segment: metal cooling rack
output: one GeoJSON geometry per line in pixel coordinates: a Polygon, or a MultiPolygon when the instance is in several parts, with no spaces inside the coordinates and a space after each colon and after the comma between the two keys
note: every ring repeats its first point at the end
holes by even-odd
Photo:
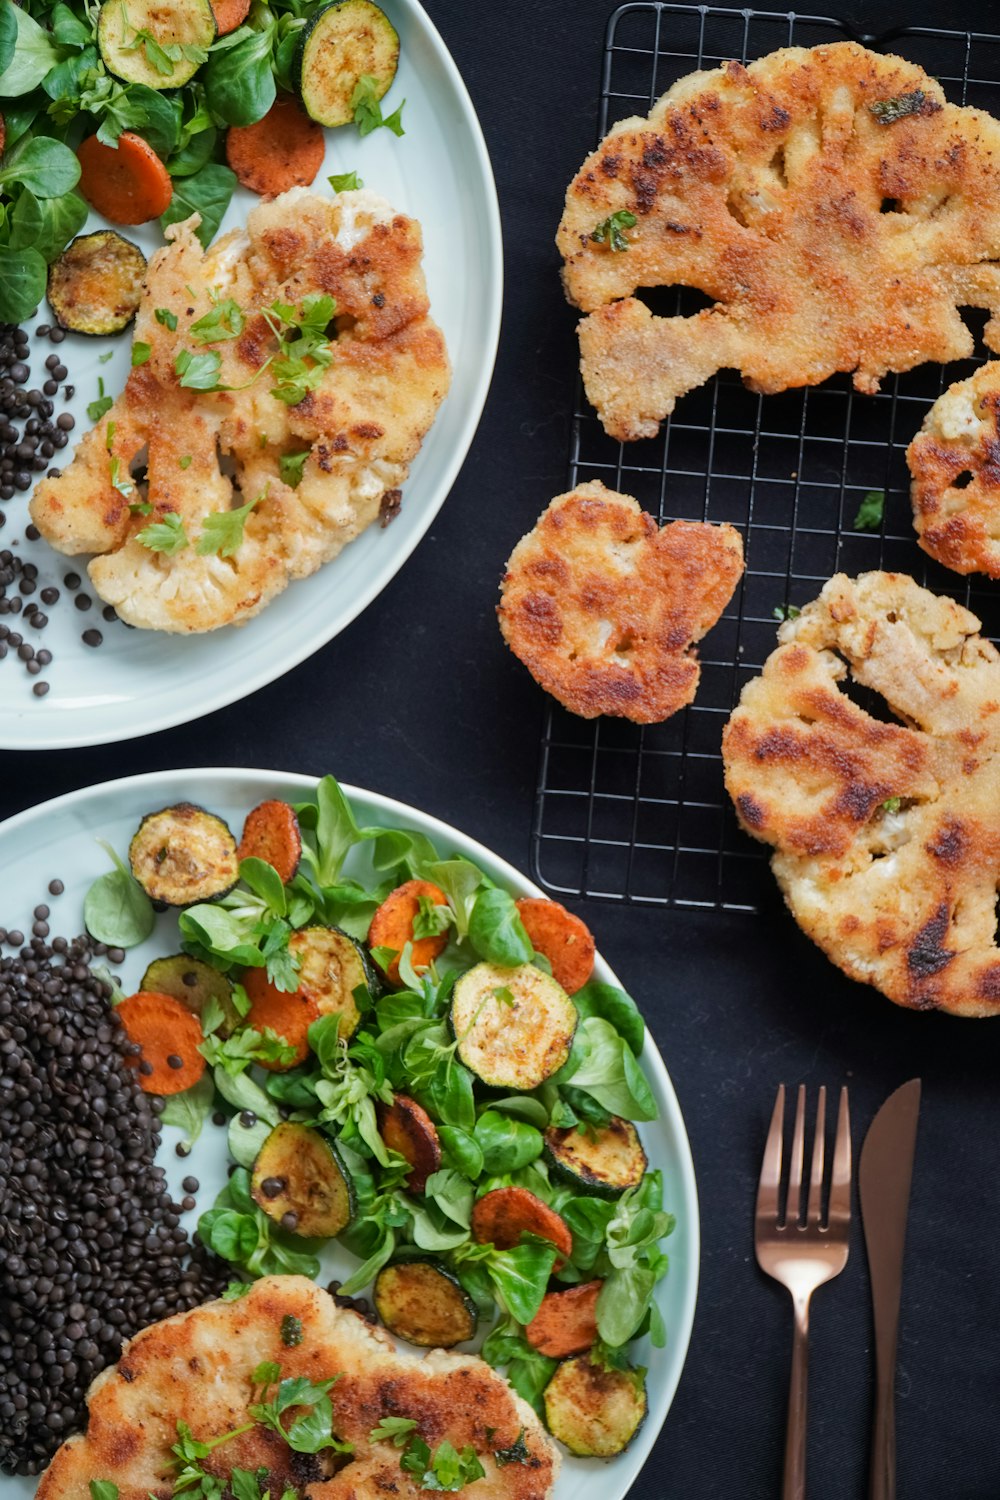
{"type": "MultiPolygon", "coordinates": [[[[1000,634],[1000,590],[985,581],[968,584],[918,550],[912,526],[905,449],[939,392],[992,355],[981,345],[982,316],[968,315],[977,337],[976,357],[944,367],[929,365],[887,381],[879,396],[858,396],[846,376],[777,396],[757,397],[729,372],[684,397],[656,439],[623,446],[606,437],[578,382],[572,434],[569,485],[592,477],[633,496],[661,521],[678,517],[732,522],[744,532],[747,571],[732,603],[700,648],[702,677],[695,703],[662,725],[642,728],[617,720],[583,721],[551,703],[544,725],[532,844],[534,876],[554,893],[655,905],[756,911],[766,850],[741,833],[724,790],[720,746],[721,729],[746,680],[757,673],[775,644],[775,608],[808,602],[834,572],[895,568],[970,605],[994,639],[1000,634]],[[853,531],[860,500],[872,489],[886,491],[883,525],[878,534],[853,531]]],[[[907,27],[872,38],[832,18],[647,2],[621,5],[610,17],[604,54],[598,139],[617,118],[645,113],[678,77],[735,57],[745,62],[780,47],[852,38],[908,57],[941,80],[950,99],[1000,113],[1000,35],[907,27]]],[[[690,314],[708,300],[684,291],[670,293],[658,312],[690,314]]]]}

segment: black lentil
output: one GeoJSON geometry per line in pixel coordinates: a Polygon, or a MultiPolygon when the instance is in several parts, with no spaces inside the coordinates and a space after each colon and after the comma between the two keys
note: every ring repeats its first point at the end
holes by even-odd
{"type": "MultiPolygon", "coordinates": [[[[88,960],[101,944],[36,937],[31,948],[0,959],[0,1195],[0,1470],[25,1475],[38,1474],[65,1436],[85,1425],[85,1391],[96,1374],[119,1358],[122,1341],[149,1323],[217,1295],[230,1278],[231,1270],[190,1240],[178,1221],[183,1206],[172,1202],[162,1169],[154,1164],[163,1102],[140,1091],[134,1071],[135,1053],[109,1003],[111,987],[89,970],[88,960]]],[[[0,937],[16,950],[24,940],[16,928],[0,937]]],[[[47,906],[35,909],[35,925],[45,925],[47,906]]]]}

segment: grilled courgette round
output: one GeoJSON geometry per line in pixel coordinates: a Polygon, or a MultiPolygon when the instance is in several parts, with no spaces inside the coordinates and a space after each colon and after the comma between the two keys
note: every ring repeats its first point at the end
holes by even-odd
{"type": "Polygon", "coordinates": [[[450,1017],[460,1060],[487,1085],[528,1091],[537,1087],[559,1069],[568,1058],[578,1018],[576,1008],[559,983],[531,964],[507,969],[485,961],[473,967],[455,984],[450,1017]]]}
{"type": "Polygon", "coordinates": [[[229,979],[209,964],[184,954],[155,958],[146,969],[141,985],[142,990],[167,994],[178,1000],[201,1019],[206,1007],[213,998],[222,1010],[223,1018],[219,1031],[222,1036],[228,1036],[240,1023],[240,1016],[233,1002],[233,986],[229,979]]]}
{"type": "Polygon", "coordinates": [[[546,1159],[556,1176],[592,1195],[610,1199],[616,1198],[627,1189],[638,1186],[647,1168],[648,1161],[634,1124],[620,1117],[612,1115],[607,1125],[599,1127],[587,1125],[565,1129],[548,1128],[544,1135],[546,1159]]]}
{"type": "Polygon", "coordinates": [[[357,1208],[353,1182],[333,1142],[321,1132],[294,1122],[284,1122],[274,1128],[264,1143],[253,1166],[251,1188],[253,1198],[268,1216],[290,1232],[306,1238],[332,1238],[348,1226],[357,1208]]]}
{"type": "Polygon", "coordinates": [[[104,0],[98,16],[97,39],[102,59],[109,72],[127,83],[138,83],[155,90],[178,88],[192,77],[202,63],[217,35],[215,15],[209,0],[129,0],[128,7],[120,0],[104,0]]]}
{"type": "Polygon", "coordinates": [[[318,10],[303,28],[293,62],[293,72],[306,113],[323,126],[334,127],[350,123],[354,117],[353,95],[361,79],[370,80],[369,95],[373,103],[382,99],[395,77],[399,55],[399,37],[387,16],[370,0],[336,0],[331,4],[318,10]]]}
{"type": "Polygon", "coordinates": [[[147,262],[139,247],[112,229],[75,237],[48,268],[47,299],[58,323],[66,329],[90,336],[108,336],[122,333],[134,319],[140,303],[147,262]]]}
{"type": "Polygon", "coordinates": [[[594,1363],[585,1355],[562,1361],[543,1394],[545,1418],[549,1431],[575,1455],[583,1457],[612,1457],[622,1452],[633,1439],[646,1415],[647,1403],[644,1372],[634,1368],[618,1369],[594,1363]]]}
{"type": "Polygon", "coordinates": [[[374,968],[361,946],[347,934],[335,927],[313,926],[295,931],[289,939],[289,950],[299,959],[298,994],[314,1005],[321,1016],[337,1013],[341,1018],[339,1036],[349,1038],[357,1028],[361,1014],[355,998],[355,991],[364,988],[377,995],[380,989],[374,968]]]}
{"type": "Polygon", "coordinates": [[[129,858],[133,876],[151,899],[176,908],[218,898],[233,888],[237,881],[239,864],[235,839],[223,820],[192,803],[181,803],[147,815],[130,843],[129,858]]]}
{"type": "Polygon", "coordinates": [[[478,1316],[475,1304],[465,1292],[456,1276],[439,1262],[432,1260],[411,1260],[387,1266],[380,1271],[374,1284],[373,1297],[375,1308],[382,1322],[389,1331],[417,1346],[448,1348],[472,1338],[476,1330],[478,1316]]]}

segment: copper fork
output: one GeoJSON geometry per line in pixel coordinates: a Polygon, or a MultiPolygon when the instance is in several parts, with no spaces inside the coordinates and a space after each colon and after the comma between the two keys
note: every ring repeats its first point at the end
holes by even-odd
{"type": "Polygon", "coordinates": [[[809,1306],[814,1290],[843,1271],[849,1252],[851,1177],[851,1146],[847,1088],[841,1090],[826,1221],[823,1217],[825,1162],[826,1088],[819,1090],[811,1168],[804,1219],[802,1202],[805,1137],[805,1086],[798,1087],[785,1205],[781,1203],[782,1150],[786,1087],[780,1085],[778,1091],[764,1153],[757,1194],[755,1220],[755,1251],[760,1268],[791,1292],[794,1311],[794,1330],[782,1500],[805,1500],[809,1306]]]}

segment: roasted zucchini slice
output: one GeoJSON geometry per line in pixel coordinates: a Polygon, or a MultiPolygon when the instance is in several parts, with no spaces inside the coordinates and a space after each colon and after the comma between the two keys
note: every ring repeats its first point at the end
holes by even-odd
{"type": "Polygon", "coordinates": [[[355,989],[365,986],[374,994],[379,994],[378,981],[370,961],[359,944],[347,934],[334,927],[313,926],[295,931],[289,939],[289,949],[299,959],[298,994],[316,1006],[320,1016],[336,1013],[341,1017],[340,1036],[346,1038],[353,1034],[361,1020],[354,994],[355,989]]]}
{"type": "Polygon", "coordinates": [[[108,72],[127,83],[138,83],[155,90],[174,89],[189,81],[204,60],[217,34],[215,15],[209,0],[127,0],[104,0],[98,16],[97,39],[100,52],[108,72]]]}
{"type": "Polygon", "coordinates": [[[369,0],[338,0],[320,9],[303,27],[293,63],[293,72],[306,113],[323,126],[333,127],[350,123],[354,117],[353,94],[362,78],[370,80],[370,98],[376,103],[385,95],[395,77],[399,56],[399,36],[383,11],[369,0]]]}
{"type": "Polygon", "coordinates": [[[646,1415],[647,1403],[644,1373],[635,1368],[617,1369],[594,1363],[585,1355],[562,1361],[545,1390],[543,1397],[546,1423],[551,1433],[575,1455],[583,1457],[612,1457],[622,1452],[633,1439],[646,1415]]]}
{"type": "Polygon", "coordinates": [[[352,1179],[333,1142],[321,1132],[294,1122],[284,1122],[274,1128],[264,1143],[253,1166],[250,1188],[254,1199],[267,1215],[288,1231],[307,1238],[332,1238],[346,1228],[357,1209],[352,1179]]]}
{"type": "Polygon", "coordinates": [[[228,1036],[240,1023],[240,1016],[233,1003],[233,986],[229,979],[207,963],[184,954],[155,958],[147,968],[141,982],[141,990],[167,994],[180,1001],[199,1018],[203,1018],[206,1005],[214,998],[223,1012],[223,1020],[219,1028],[219,1035],[228,1036]]]}
{"type": "Polygon", "coordinates": [[[386,1146],[403,1157],[412,1167],[406,1186],[409,1193],[423,1193],[429,1176],[438,1170],[441,1164],[441,1151],[438,1133],[429,1115],[418,1103],[405,1094],[396,1093],[392,1105],[380,1105],[377,1112],[379,1132],[386,1146]]]}
{"type": "Polygon", "coordinates": [[[540,1085],[567,1061],[578,1019],[575,1006],[559,984],[532,964],[506,969],[484,961],[467,972],[455,984],[450,1017],[460,1060],[487,1085],[528,1091],[540,1085]]]}
{"type": "Polygon", "coordinates": [[[476,1305],[465,1292],[456,1276],[439,1262],[432,1260],[411,1260],[386,1266],[378,1273],[373,1290],[374,1306],[382,1322],[390,1332],[417,1346],[448,1348],[472,1338],[476,1330],[478,1318],[476,1305]]]}
{"type": "Polygon", "coordinates": [[[75,237],[48,268],[47,299],[60,326],[85,335],[104,336],[123,333],[135,317],[141,298],[147,261],[138,246],[112,229],[75,237]]]}
{"type": "Polygon", "coordinates": [[[601,1127],[585,1126],[562,1129],[549,1128],[544,1134],[546,1159],[558,1177],[595,1196],[612,1199],[640,1183],[649,1163],[634,1125],[621,1117],[612,1115],[607,1125],[601,1127]]]}
{"type": "Polygon", "coordinates": [[[132,874],[151,899],[176,908],[218,898],[234,887],[238,877],[238,859],[236,842],[228,827],[220,818],[191,803],[181,803],[146,815],[130,844],[129,857],[132,874]]]}

